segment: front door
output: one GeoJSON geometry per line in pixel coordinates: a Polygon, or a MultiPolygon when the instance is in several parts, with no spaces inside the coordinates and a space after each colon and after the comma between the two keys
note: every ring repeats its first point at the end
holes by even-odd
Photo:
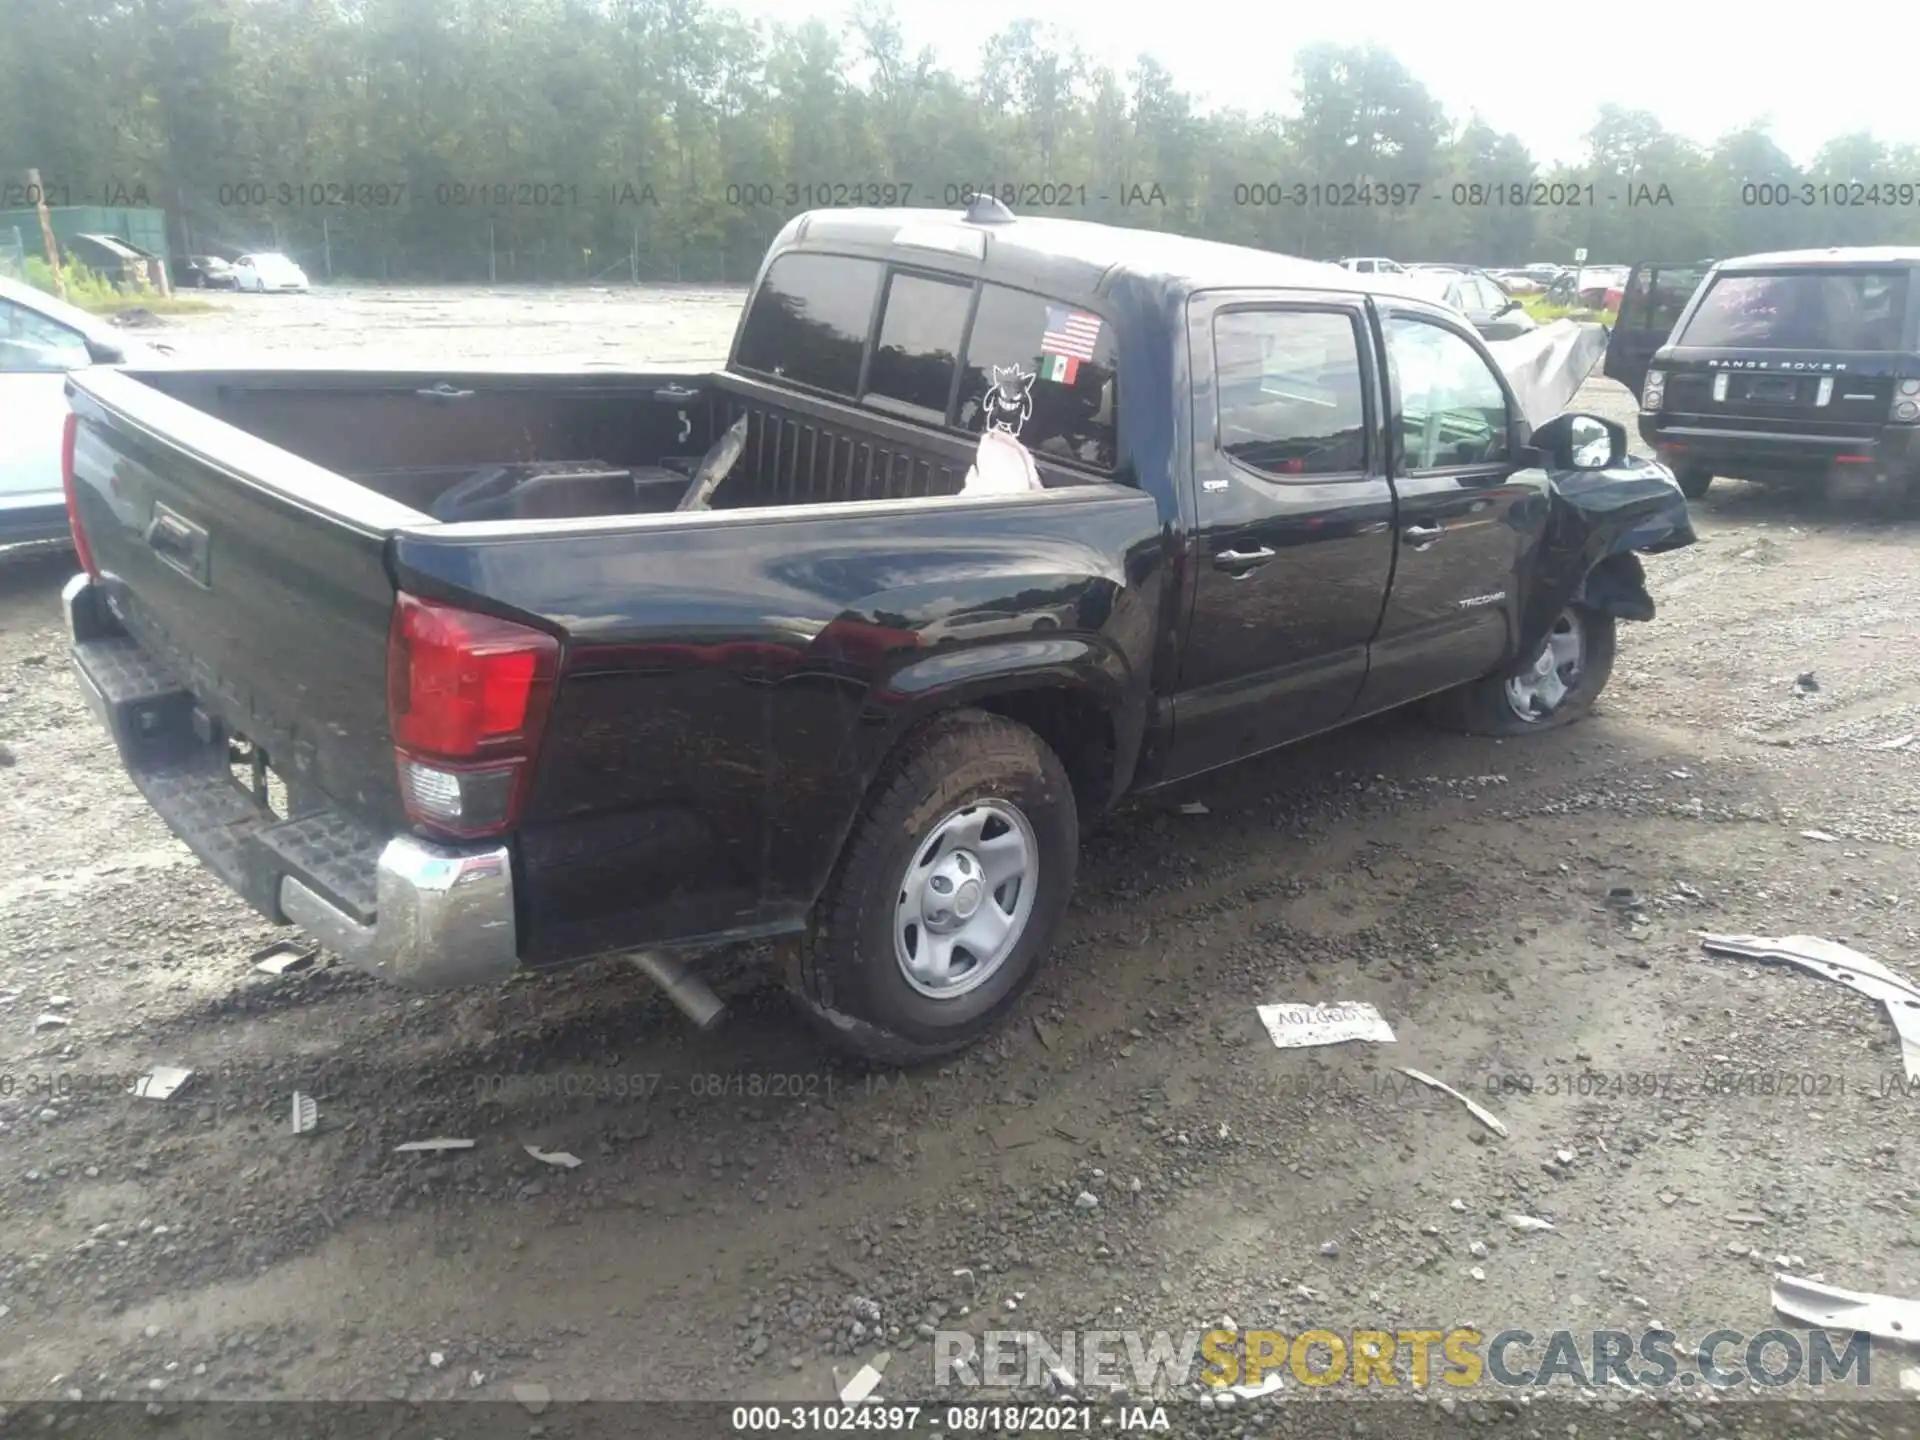
{"type": "Polygon", "coordinates": [[[1503,377],[1465,327],[1432,311],[1383,307],[1381,318],[1389,369],[1388,429],[1395,443],[1392,470],[1396,502],[1396,557],[1391,586],[1358,710],[1375,711],[1480,677],[1509,660],[1517,627],[1523,566],[1543,531],[1549,502],[1546,472],[1515,465],[1514,403],[1503,377]]]}
{"type": "Polygon", "coordinates": [[[1393,560],[1392,496],[1377,436],[1382,403],[1377,355],[1363,302],[1352,296],[1290,296],[1285,304],[1257,294],[1195,296],[1188,314],[1193,381],[1193,477],[1196,524],[1195,570],[1175,718],[1169,777],[1204,770],[1336,724],[1350,708],[1364,679],[1367,643],[1378,622],[1393,560]]]}
{"type": "Polygon", "coordinates": [[[15,302],[0,299],[0,543],[46,528],[47,513],[65,510],[60,448],[68,407],[64,392],[67,371],[88,366],[92,358],[83,335],[15,302]]]}
{"type": "Polygon", "coordinates": [[[1635,264],[1623,289],[1621,304],[1616,324],[1609,337],[1603,372],[1630,390],[1637,399],[1642,392],[1649,367],[1656,352],[1667,343],[1677,321],[1713,264],[1705,261],[1688,264],[1635,264]]]}

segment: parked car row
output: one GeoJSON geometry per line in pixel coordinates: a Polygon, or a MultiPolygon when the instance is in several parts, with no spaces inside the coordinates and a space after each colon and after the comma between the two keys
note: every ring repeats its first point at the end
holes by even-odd
{"type": "Polygon", "coordinates": [[[209,255],[188,256],[174,263],[174,284],[183,288],[220,289],[259,293],[274,292],[306,293],[311,285],[303,269],[288,257],[277,252],[254,252],[242,255],[232,261],[209,255]]]}

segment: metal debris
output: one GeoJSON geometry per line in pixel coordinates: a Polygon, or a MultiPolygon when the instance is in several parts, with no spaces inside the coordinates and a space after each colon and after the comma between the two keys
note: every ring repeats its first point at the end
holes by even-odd
{"type": "Polygon", "coordinates": [[[1920,1300],[1866,1292],[1854,1292],[1787,1275],[1776,1275],[1771,1294],[1772,1307],[1781,1315],[1813,1328],[1839,1331],[1864,1330],[1882,1338],[1912,1342],[1920,1337],[1920,1300]]]}
{"type": "Polygon", "coordinates": [[[579,1167],[583,1162],[577,1157],[567,1152],[546,1152],[533,1145],[529,1144],[523,1147],[530,1156],[546,1164],[562,1168],[571,1169],[579,1167]]]}
{"type": "Polygon", "coordinates": [[[194,1072],[190,1069],[170,1066],[156,1066],[146,1075],[139,1078],[128,1089],[127,1093],[144,1098],[163,1100],[168,1098],[182,1087],[194,1072]]]}
{"type": "Polygon", "coordinates": [[[317,1103],[314,1098],[300,1092],[294,1092],[292,1096],[291,1113],[291,1130],[293,1134],[300,1135],[310,1133],[316,1129],[318,1118],[317,1103]]]}
{"type": "Polygon", "coordinates": [[[1468,1096],[1439,1080],[1422,1072],[1399,1066],[1399,1072],[1419,1082],[1450,1096],[1464,1104],[1471,1114],[1484,1125],[1502,1138],[1506,1138],[1509,1132],[1505,1124],[1489,1111],[1468,1096]]]}
{"type": "Polygon", "coordinates": [[[1821,977],[1838,981],[1883,1004],[1900,1038],[1906,1079],[1920,1082],[1920,989],[1873,958],[1844,945],[1818,937],[1799,935],[1776,938],[1736,935],[1710,934],[1702,936],[1703,947],[1711,954],[1789,964],[1821,977]]]}
{"type": "Polygon", "coordinates": [[[474,1148],[476,1142],[471,1139],[437,1137],[437,1138],[403,1143],[395,1147],[395,1153],[433,1153],[474,1148]]]}
{"type": "Polygon", "coordinates": [[[884,1370],[890,1359],[890,1352],[881,1352],[859,1370],[839,1392],[839,1400],[846,1404],[856,1404],[864,1402],[877,1388],[881,1382],[884,1370]]]}
{"type": "Polygon", "coordinates": [[[1377,1008],[1364,1002],[1334,1002],[1321,1004],[1275,1004],[1256,1006],[1257,1014],[1277,1048],[1299,1048],[1331,1045],[1355,1041],[1395,1043],[1394,1033],[1377,1008]]]}
{"type": "Polygon", "coordinates": [[[1179,808],[1179,812],[1184,815],[1202,816],[1210,814],[1210,809],[1204,802],[1196,801],[1190,801],[1182,804],[1179,808]]]}
{"type": "Polygon", "coordinates": [[[317,943],[279,940],[257,950],[248,958],[254,969],[264,973],[278,975],[305,968],[319,956],[320,948],[317,943]]]}

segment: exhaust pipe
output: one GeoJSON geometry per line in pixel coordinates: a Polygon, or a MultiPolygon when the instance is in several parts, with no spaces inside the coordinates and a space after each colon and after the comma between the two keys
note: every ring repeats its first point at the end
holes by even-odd
{"type": "Polygon", "coordinates": [[[679,961],[657,952],[638,951],[626,957],[655,982],[700,1031],[710,1030],[725,1015],[725,1005],[707,984],[679,961]]]}

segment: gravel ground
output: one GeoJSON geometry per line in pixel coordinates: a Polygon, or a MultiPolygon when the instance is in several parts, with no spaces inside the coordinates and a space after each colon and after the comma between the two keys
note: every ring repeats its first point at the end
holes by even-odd
{"type": "MultiPolygon", "coordinates": [[[[1457,738],[1396,715],[1250,763],[1109,818],[1091,840],[1065,936],[1017,1021],[982,1051],[921,1073],[867,1072],[838,1063],[809,1038],[751,955],[721,966],[732,1023],[699,1037],[617,962],[456,997],[407,998],[333,967],[269,977],[246,963],[276,933],[197,867],[140,801],[85,712],[66,668],[56,595],[71,561],[45,552],[0,559],[0,1396],[501,1399],[532,1383],[561,1398],[824,1398],[880,1347],[893,1375],[927,1374],[931,1328],[1194,1328],[1231,1315],[1241,1326],[1766,1329],[1776,1263],[1856,1289],[1920,1294],[1920,1190],[1894,1032],[1875,1006],[1814,977],[1704,956],[1695,932],[1822,933],[1917,974],[1913,847],[1920,834],[1920,750],[1884,744],[1920,729],[1914,529],[1844,505],[1798,506],[1725,482],[1697,511],[1701,544],[1647,564],[1660,618],[1624,628],[1613,684],[1590,722],[1523,743],[1457,738]],[[1280,1053],[1257,1025],[1256,1003],[1337,999],[1377,1003],[1399,1042],[1280,1053]],[[1484,1100],[1511,1129],[1501,1140],[1392,1066],[1436,1074],[1484,1100]],[[195,1071],[171,1100],[128,1097],[129,1079],[160,1063],[195,1071]],[[440,1156],[395,1154],[394,1145],[441,1135],[477,1142],[440,1156]],[[293,1091],[318,1098],[318,1132],[288,1133],[293,1091]],[[1555,1234],[1516,1234],[1499,1218],[1516,1210],[1552,1220],[1555,1234]],[[572,1152],[578,1168],[543,1165],[524,1146],[572,1152]]],[[[236,298],[168,329],[186,349],[681,361],[723,350],[737,294],[661,291],[576,294],[418,292],[236,298]]],[[[1674,1434],[1735,1428],[1725,1396],[1665,1422],[1674,1434]]],[[[1544,1432],[1524,1407],[1476,1392],[1483,1418],[1544,1432]]],[[[1630,421],[1626,394],[1602,381],[1582,399],[1630,421]]],[[[1645,1403],[1611,1390],[1587,1399],[1596,1417],[1645,1403]]],[[[1251,1434],[1245,1406],[1204,1423],[1251,1434]]]]}

